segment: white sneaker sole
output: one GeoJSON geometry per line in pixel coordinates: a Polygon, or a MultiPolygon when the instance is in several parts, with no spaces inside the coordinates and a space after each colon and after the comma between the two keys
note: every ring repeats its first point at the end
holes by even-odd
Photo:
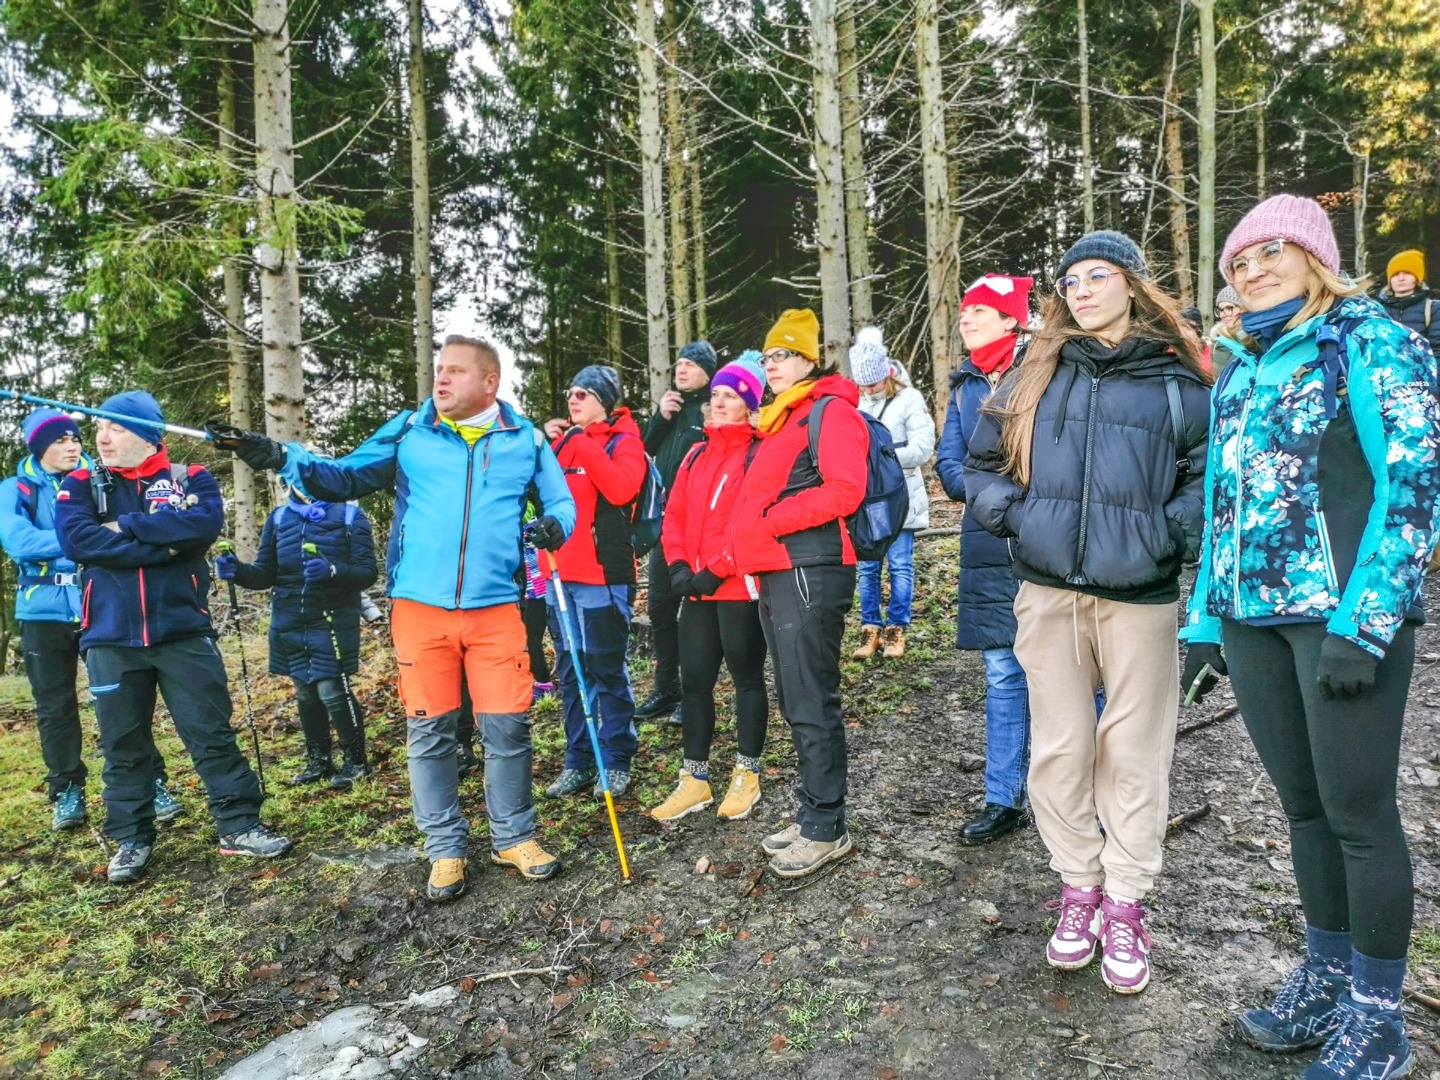
{"type": "Polygon", "coordinates": [[[1148,968],[1142,981],[1135,985],[1125,985],[1112,982],[1102,963],[1101,970],[1102,981],[1108,989],[1115,993],[1123,995],[1131,995],[1140,993],[1147,987],[1150,980],[1150,974],[1148,968]]]}
{"type": "Polygon", "coordinates": [[[717,812],[717,816],[720,820],[733,821],[739,821],[748,818],[759,804],[761,800],[761,796],[757,794],[755,801],[746,810],[741,813],[728,815],[717,812]]]}
{"type": "Polygon", "coordinates": [[[1077,971],[1089,966],[1100,952],[1098,941],[1095,947],[1087,954],[1066,960],[1058,960],[1051,956],[1047,946],[1046,955],[1047,964],[1059,970],[1068,971],[1077,971]]]}
{"type": "Polygon", "coordinates": [[[713,797],[712,798],[693,805],[671,816],[663,817],[658,815],[651,811],[650,815],[653,820],[666,823],[676,821],[686,816],[706,809],[715,804],[713,797]]]}

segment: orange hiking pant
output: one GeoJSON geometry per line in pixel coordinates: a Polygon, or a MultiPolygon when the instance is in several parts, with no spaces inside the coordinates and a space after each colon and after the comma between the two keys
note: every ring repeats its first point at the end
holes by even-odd
{"type": "Polygon", "coordinates": [[[532,703],[533,685],[522,618],[516,603],[466,610],[448,610],[403,599],[394,599],[391,616],[391,631],[399,669],[398,691],[409,718],[432,718],[460,708],[462,672],[477,713],[524,714],[532,703]]]}

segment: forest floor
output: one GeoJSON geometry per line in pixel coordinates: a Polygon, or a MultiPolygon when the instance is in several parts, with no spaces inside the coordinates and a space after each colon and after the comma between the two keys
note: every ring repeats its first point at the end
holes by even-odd
{"type": "MultiPolygon", "coordinates": [[[[955,538],[918,544],[916,623],[903,661],[845,664],[852,829],[859,853],[816,878],[784,883],[765,873],[759,842],[790,810],[793,761],[783,720],[773,718],[764,799],[751,820],[724,825],[706,812],[665,827],[640,814],[669,791],[681,753],[676,728],[644,725],[636,788],[620,805],[635,880],[622,884],[604,815],[589,798],[538,801],[543,839],[567,864],[553,884],[531,884],[489,865],[480,778],[462,782],[462,805],[476,823],[468,895],[450,906],[429,905],[408,800],[402,719],[383,625],[367,629],[360,691],[369,712],[378,776],[349,795],[283,786],[303,752],[285,682],[263,675],[263,637],[245,638],[266,753],[270,821],[297,841],[293,856],[264,865],[219,858],[197,780],[166,719],[156,727],[187,815],[163,830],[149,874],[133,889],[107,887],[98,832],[50,833],[28,691],[19,677],[0,681],[0,950],[0,1076],[215,1076],[281,1035],[328,1030],[322,1019],[347,1007],[372,1006],[369,1050],[321,1050],[324,1066],[273,1066],[236,1075],[343,1077],[816,1077],[1275,1078],[1295,1075],[1305,1060],[1264,1057],[1238,1042],[1229,1023],[1236,1009],[1267,999],[1304,944],[1283,816],[1223,685],[1202,707],[1182,709],[1170,813],[1209,812],[1170,829],[1164,875],[1151,905],[1154,981],[1142,996],[1121,999],[1104,990],[1096,968],[1061,974],[1042,957],[1057,882],[1033,827],[979,849],[959,845],[958,828],[983,803],[984,681],[978,655],[952,650],[955,538]]],[[[1440,629],[1423,629],[1401,769],[1401,806],[1415,864],[1417,914],[1410,980],[1421,995],[1440,995],[1440,629]]],[[[1440,1015],[1415,997],[1405,1005],[1421,1078],[1440,1080],[1440,1015]]],[[[558,709],[547,705],[535,717],[538,783],[557,772],[563,747],[558,709]]],[[[734,744],[725,737],[713,755],[723,783],[734,744]]],[[[98,751],[92,753],[91,814],[99,823],[98,751]]],[[[226,637],[240,720],[237,638],[226,637]]],[[[648,683],[644,657],[635,659],[636,685],[648,683]]]]}

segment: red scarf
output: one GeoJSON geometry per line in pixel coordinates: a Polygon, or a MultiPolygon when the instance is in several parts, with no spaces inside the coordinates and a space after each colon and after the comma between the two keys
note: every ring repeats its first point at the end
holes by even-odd
{"type": "Polygon", "coordinates": [[[1018,334],[1008,334],[990,343],[972,350],[970,356],[971,363],[988,377],[1004,371],[1013,362],[1018,334]]]}

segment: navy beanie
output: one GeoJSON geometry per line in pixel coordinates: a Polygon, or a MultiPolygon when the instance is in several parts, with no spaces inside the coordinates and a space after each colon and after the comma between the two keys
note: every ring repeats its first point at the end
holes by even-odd
{"type": "Polygon", "coordinates": [[[149,443],[158,446],[162,444],[164,435],[164,417],[159,403],[150,393],[140,390],[132,390],[112,395],[101,404],[102,411],[121,415],[127,418],[105,417],[149,443]]]}
{"type": "Polygon", "coordinates": [[[717,370],[718,362],[717,355],[712,345],[706,340],[698,340],[687,344],[679,350],[678,357],[692,362],[703,368],[709,376],[713,376],[717,370]]]}
{"type": "Polygon", "coordinates": [[[607,414],[614,410],[621,396],[621,386],[618,374],[614,368],[604,365],[589,365],[578,372],[571,380],[571,386],[582,388],[594,394],[601,402],[607,414]]]}
{"type": "Polygon", "coordinates": [[[38,459],[42,457],[55,441],[65,435],[72,435],[79,439],[80,433],[77,423],[68,415],[53,408],[41,407],[30,413],[23,422],[22,429],[28,450],[38,459]]]}
{"type": "Polygon", "coordinates": [[[1057,277],[1064,276],[1071,267],[1077,263],[1089,259],[1099,259],[1107,261],[1141,278],[1150,278],[1150,271],[1140,248],[1132,239],[1120,232],[1111,230],[1098,230],[1081,237],[1063,256],[1057,272],[1057,277]]]}

